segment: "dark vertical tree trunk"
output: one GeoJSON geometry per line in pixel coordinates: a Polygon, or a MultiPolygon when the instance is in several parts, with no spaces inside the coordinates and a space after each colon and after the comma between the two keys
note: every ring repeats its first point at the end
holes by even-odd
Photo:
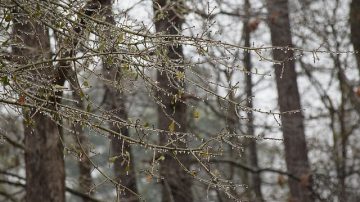
{"type": "MultiPolygon", "coordinates": [[[[85,133],[83,126],[76,122],[72,122],[72,128],[75,133],[74,137],[77,144],[77,148],[79,152],[79,160],[78,164],[79,174],[79,188],[81,192],[87,194],[91,195],[90,191],[92,186],[92,179],[91,175],[92,169],[92,165],[89,159],[89,140],[85,133]]],[[[77,109],[84,110],[85,108],[83,99],[82,95],[83,93],[78,80],[76,69],[74,71],[72,68],[72,62],[67,60],[61,60],[58,66],[59,74],[70,83],[70,87],[72,91],[73,100],[77,101],[75,105],[77,109]]],[[[62,49],[60,56],[64,58],[69,58],[76,54],[77,51],[73,48],[78,45],[79,41],[78,39],[84,35],[83,29],[85,29],[87,25],[86,21],[81,19],[79,23],[83,26],[73,27],[73,31],[78,34],[79,34],[79,38],[76,38],[71,41],[72,44],[69,44],[69,41],[62,42],[57,37],[56,39],[59,43],[63,43],[62,46],[67,48],[62,49]]],[[[94,14],[95,11],[99,4],[93,1],[88,1],[84,8],[85,14],[90,16],[94,14]]],[[[85,202],[91,201],[88,197],[84,197],[81,199],[85,202]]]]}
{"type": "MultiPolygon", "coordinates": [[[[263,198],[261,190],[261,179],[259,173],[251,173],[251,185],[253,190],[254,190],[256,201],[263,201],[263,198]]],[[[258,164],[257,149],[256,141],[250,139],[249,143],[248,154],[248,159],[250,166],[254,168],[258,168],[258,164]]],[[[252,74],[248,73],[245,77],[245,83],[247,103],[247,107],[252,110],[253,106],[253,102],[252,99],[253,95],[252,88],[253,90],[252,78],[252,74]]],[[[251,39],[251,32],[250,28],[249,19],[247,18],[244,23],[244,38],[246,47],[251,47],[250,37],[251,39]]],[[[247,135],[255,136],[254,125],[254,119],[253,112],[249,111],[247,114],[248,121],[247,124],[247,135]]],[[[251,54],[250,51],[245,51],[244,58],[244,62],[245,68],[247,72],[251,72],[252,70],[251,54]]],[[[247,16],[250,16],[250,12],[251,6],[249,0],[245,0],[245,11],[247,16]]]]}
{"type": "MultiPolygon", "coordinates": [[[[297,181],[293,179],[289,179],[289,184],[291,196],[291,200],[301,202],[313,201],[309,189],[311,185],[311,173],[307,153],[307,148],[303,122],[304,120],[302,112],[289,114],[289,113],[281,115],[282,129],[284,138],[285,154],[285,158],[288,172],[300,178],[302,182],[297,181]]],[[[281,113],[282,112],[301,109],[300,97],[297,82],[297,74],[295,70],[295,62],[292,58],[294,55],[293,51],[287,51],[275,49],[273,52],[273,57],[275,60],[284,61],[284,66],[280,65],[274,65],[278,94],[278,101],[281,113]]],[[[273,46],[292,47],[292,41],[289,16],[288,1],[286,0],[267,0],[268,17],[270,28],[272,44],[273,46]]]]}
{"type": "Polygon", "coordinates": [[[39,113],[40,114],[34,114],[37,112],[33,111],[29,115],[34,121],[34,126],[25,126],[25,142],[26,150],[25,154],[26,172],[26,201],[29,202],[48,201],[61,202],[65,201],[64,187],[65,178],[63,154],[63,148],[60,139],[60,134],[57,125],[48,117],[39,113]]]}
{"type": "MultiPolygon", "coordinates": [[[[116,136],[111,136],[111,153],[112,157],[116,157],[113,167],[115,176],[117,177],[117,181],[122,185],[137,193],[136,180],[136,176],[135,172],[133,155],[131,154],[130,145],[126,142],[116,136]]],[[[110,113],[121,119],[116,121],[127,120],[127,112],[125,106],[125,99],[124,94],[117,89],[110,85],[105,84],[105,109],[112,112],[110,113]]],[[[125,136],[129,136],[129,130],[125,127],[121,127],[111,124],[110,129],[125,136]]],[[[125,195],[121,196],[121,201],[132,202],[138,201],[138,198],[126,190],[125,191],[125,195]]],[[[113,74],[115,69],[114,67],[109,73],[104,73],[105,78],[114,81],[116,76],[119,76],[119,72],[113,74]]],[[[108,67],[105,62],[103,65],[104,70],[106,71],[108,67]]]]}
{"type": "MultiPolygon", "coordinates": [[[[79,152],[79,160],[78,164],[79,174],[79,188],[81,192],[87,194],[91,195],[90,191],[93,183],[91,175],[92,169],[92,165],[89,159],[88,159],[90,151],[89,150],[89,140],[85,133],[84,129],[82,125],[76,122],[72,123],[73,130],[75,133],[74,137],[77,144],[77,148],[79,152]]],[[[76,64],[69,61],[63,60],[59,62],[59,70],[61,75],[70,83],[70,87],[72,91],[72,96],[76,103],[75,105],[77,109],[84,110],[85,108],[83,99],[82,95],[83,95],[82,89],[81,89],[77,75],[76,66],[74,71],[72,68],[72,64],[76,64]]],[[[61,57],[65,58],[73,56],[76,52],[75,48],[79,42],[78,38],[72,40],[72,44],[66,44],[70,42],[63,42],[63,47],[68,47],[65,49],[61,52],[61,57]]],[[[89,1],[84,7],[85,13],[90,16],[95,12],[96,5],[98,5],[97,2],[93,2],[89,1]],[[95,9],[90,11],[91,8],[95,9]]],[[[80,20],[80,24],[84,27],[74,27],[73,30],[75,33],[79,34],[79,37],[83,36],[84,34],[83,30],[87,25],[84,20],[80,20]]],[[[87,197],[83,197],[82,200],[84,202],[92,201],[87,197]]],[[[57,39],[60,43],[62,42],[57,39]]]]}
{"type": "MultiPolygon", "coordinates": [[[[351,36],[351,41],[354,47],[354,50],[357,52],[356,57],[358,72],[360,77],[360,11],[360,0],[352,0],[350,7],[350,14],[351,36]]],[[[355,109],[357,110],[358,114],[360,114],[360,101],[359,97],[352,95],[354,94],[351,90],[351,88],[345,86],[350,86],[346,82],[346,77],[340,66],[338,66],[338,71],[339,71],[338,75],[341,87],[342,92],[348,92],[350,99],[351,103],[353,104],[355,109]]],[[[341,188],[340,200],[343,201],[347,200],[345,179],[346,175],[346,152],[347,138],[343,131],[342,134],[343,134],[342,141],[343,156],[342,165],[342,176],[339,176],[342,189],[341,188]]],[[[339,64],[338,59],[336,63],[339,64]]]]}
{"type": "MultiPolygon", "coordinates": [[[[137,194],[136,178],[133,155],[132,156],[131,151],[130,144],[118,137],[111,136],[111,146],[112,156],[117,157],[113,164],[114,172],[115,176],[117,177],[120,184],[128,188],[137,194]]],[[[106,110],[122,120],[116,120],[119,121],[123,120],[127,121],[128,118],[125,104],[126,102],[126,97],[122,90],[123,89],[118,89],[111,85],[107,83],[105,86],[105,98],[104,98],[106,110]]],[[[112,82],[117,83],[121,83],[123,78],[121,70],[118,66],[122,64],[109,65],[104,59],[103,61],[103,73],[104,77],[112,82]]],[[[106,22],[115,25],[115,21],[113,16],[111,4],[111,0],[102,0],[100,1],[103,14],[106,16],[106,22]]],[[[120,197],[121,201],[132,202],[138,201],[138,198],[126,190],[124,190],[125,194],[120,197]]],[[[125,136],[129,136],[129,130],[125,127],[120,127],[116,125],[111,124],[110,129],[125,136]]],[[[110,35],[107,38],[111,39],[111,33],[105,33],[110,35]]],[[[108,47],[109,46],[113,45],[106,42],[108,47]]]]}
{"type": "Polygon", "coordinates": [[[359,73],[359,77],[360,75],[360,11],[360,0],[352,0],[350,7],[350,15],[351,35],[351,41],[354,47],[354,50],[358,52],[356,55],[357,65],[359,73]]]}
{"type": "MultiPolygon", "coordinates": [[[[177,66],[183,59],[183,53],[182,46],[178,44],[174,44],[172,45],[158,47],[159,51],[164,53],[164,55],[158,55],[158,57],[165,57],[162,68],[166,71],[158,70],[157,75],[158,86],[171,94],[170,96],[163,92],[159,91],[157,96],[161,100],[164,108],[158,104],[158,125],[159,129],[168,130],[170,125],[174,125],[174,131],[179,132],[186,132],[187,123],[186,122],[186,116],[187,106],[183,103],[179,101],[174,101],[173,95],[179,94],[181,90],[180,88],[185,88],[183,81],[178,81],[173,74],[169,72],[174,71],[184,72],[183,68],[177,66]],[[177,81],[180,87],[176,87],[169,81],[177,81]],[[180,126],[180,127],[167,117],[167,115],[171,116],[180,126]]],[[[166,154],[165,159],[161,164],[160,172],[162,177],[164,177],[162,191],[162,202],[191,202],[193,199],[191,189],[192,181],[191,177],[186,172],[170,154],[166,154]]],[[[181,13],[177,13],[182,2],[181,0],[155,0],[153,5],[155,16],[154,18],[156,31],[166,34],[171,34],[175,35],[180,34],[181,26],[183,21],[181,13]]],[[[181,163],[188,168],[190,167],[190,162],[188,158],[185,154],[174,154],[181,163]]],[[[164,133],[160,135],[160,144],[167,144],[169,134],[164,133]]],[[[175,142],[174,144],[179,147],[184,147],[185,143],[175,142]]]]}
{"type": "MultiPolygon", "coordinates": [[[[25,198],[27,202],[35,202],[44,201],[61,202],[65,201],[65,175],[63,153],[63,147],[60,138],[61,131],[58,126],[49,116],[56,119],[55,113],[48,115],[41,113],[34,108],[28,111],[24,110],[24,126],[25,146],[26,182],[26,194],[25,198]]],[[[48,29],[45,28],[37,22],[26,17],[25,13],[19,9],[15,12],[15,17],[13,21],[13,33],[14,41],[25,46],[13,46],[13,54],[18,56],[19,63],[28,64],[41,60],[50,59],[51,54],[50,49],[50,42],[48,33],[48,29]]],[[[57,77],[50,62],[39,65],[43,67],[40,72],[30,72],[32,79],[28,82],[44,82],[45,85],[62,85],[65,81],[57,77]]],[[[52,96],[45,98],[38,94],[38,89],[30,88],[29,93],[34,94],[43,99],[47,99],[51,102],[42,106],[55,110],[55,106],[53,103],[58,101],[52,96]]],[[[49,91],[51,96],[54,92],[49,91]]]]}
{"type": "MultiPolygon", "coordinates": [[[[336,110],[338,117],[338,121],[335,121],[334,115],[335,111],[332,109],[332,124],[334,148],[335,163],[337,173],[338,183],[338,193],[339,201],[343,202],[347,201],[350,197],[347,188],[346,178],[348,177],[347,161],[348,157],[349,136],[351,133],[348,128],[348,124],[346,120],[349,115],[347,111],[347,105],[349,100],[359,115],[360,113],[360,100],[358,96],[354,93],[351,85],[346,77],[345,73],[341,64],[339,55],[333,55],[334,65],[337,69],[337,73],[338,77],[341,95],[341,104],[338,110],[336,110]],[[340,124],[340,131],[336,131],[336,127],[340,124]]],[[[360,33],[360,17],[359,13],[360,5],[360,1],[356,0],[352,0],[350,11],[351,35],[351,40],[353,44],[354,48],[357,52],[356,57],[358,70],[360,75],[360,57],[359,53],[360,47],[360,39],[359,41],[360,33]]]]}
{"type": "MultiPolygon", "coordinates": [[[[137,191],[136,184],[136,180],[133,160],[130,149],[130,145],[117,136],[111,136],[111,146],[112,156],[116,158],[114,162],[114,173],[119,183],[120,184],[136,193],[137,191]]],[[[109,116],[121,118],[117,121],[127,120],[127,113],[125,107],[125,96],[120,90],[115,88],[111,83],[105,83],[105,92],[104,101],[105,109],[110,112],[109,116]]],[[[84,14],[92,17],[96,12],[100,12],[101,15],[105,16],[105,21],[111,24],[115,25],[115,22],[112,11],[112,0],[90,0],[84,7],[84,14]]],[[[121,80],[121,73],[117,67],[119,64],[109,65],[105,59],[103,62],[103,76],[108,80],[117,83],[121,80]]],[[[133,195],[126,188],[122,193],[123,195],[118,197],[122,200],[120,201],[133,202],[138,201],[138,197],[133,195]]],[[[84,181],[84,186],[88,186],[91,182],[89,179],[90,175],[89,170],[92,165],[85,164],[80,167],[80,172],[88,179],[84,181]]],[[[70,64],[62,64],[66,76],[70,78],[70,80],[74,87],[80,89],[75,76],[71,74],[67,68],[70,64]]],[[[106,41],[100,41],[100,43],[105,43],[107,48],[113,45],[111,42],[114,37],[107,28],[103,31],[106,41]]],[[[120,134],[127,136],[129,135],[128,129],[125,127],[119,127],[111,123],[110,124],[110,129],[120,134]]],[[[86,27],[88,22],[82,18],[80,22],[82,26],[76,27],[73,31],[81,35],[86,27]]],[[[79,135],[80,143],[85,141],[84,136],[79,135]]],[[[71,54],[74,51],[68,51],[65,55],[71,54]]],[[[77,44],[78,40],[75,40],[75,44],[77,44]]],[[[82,129],[77,128],[82,133],[82,129]]],[[[78,97],[79,93],[76,94],[78,97]]]]}

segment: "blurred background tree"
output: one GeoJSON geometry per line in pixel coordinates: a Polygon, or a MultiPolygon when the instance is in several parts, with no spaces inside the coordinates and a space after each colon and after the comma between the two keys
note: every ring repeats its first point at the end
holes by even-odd
{"type": "Polygon", "coordinates": [[[358,1],[319,0],[311,1],[283,0],[269,1],[227,0],[205,1],[179,0],[128,1],[94,0],[5,0],[0,2],[0,152],[0,201],[7,201],[180,201],[360,201],[360,154],[359,131],[360,99],[359,93],[359,26],[358,1]]]}

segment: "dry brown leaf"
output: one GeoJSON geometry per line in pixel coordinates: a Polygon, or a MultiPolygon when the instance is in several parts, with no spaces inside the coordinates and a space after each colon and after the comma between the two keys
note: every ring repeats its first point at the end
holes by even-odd
{"type": "Polygon", "coordinates": [[[279,186],[283,187],[285,185],[286,181],[285,177],[283,175],[279,175],[277,179],[277,182],[279,186]]]}
{"type": "Polygon", "coordinates": [[[258,27],[258,26],[260,23],[260,19],[256,18],[257,19],[254,19],[250,21],[249,20],[248,27],[250,31],[251,32],[255,31],[258,27]]]}
{"type": "Polygon", "coordinates": [[[360,97],[360,86],[358,87],[357,87],[355,91],[356,93],[356,95],[360,97]]]}
{"type": "Polygon", "coordinates": [[[148,175],[146,176],[146,180],[149,184],[151,182],[153,178],[152,175],[148,175]]]}
{"type": "Polygon", "coordinates": [[[17,99],[17,103],[22,105],[25,104],[26,97],[24,95],[20,95],[18,101],[17,99]]]}

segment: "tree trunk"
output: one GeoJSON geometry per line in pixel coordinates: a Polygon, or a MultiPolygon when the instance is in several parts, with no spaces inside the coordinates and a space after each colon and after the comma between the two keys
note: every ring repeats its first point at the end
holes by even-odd
{"type": "MultiPolygon", "coordinates": [[[[311,172],[308,159],[303,120],[304,121],[302,112],[298,112],[296,113],[286,113],[281,116],[282,128],[284,138],[285,154],[285,158],[288,172],[300,178],[302,183],[293,179],[289,179],[289,183],[291,198],[292,201],[304,202],[313,201],[313,199],[309,190],[311,186],[311,172]]],[[[284,112],[301,109],[300,97],[297,84],[297,74],[295,70],[295,62],[293,58],[294,54],[293,51],[275,49],[273,52],[273,59],[280,61],[284,61],[284,66],[280,65],[274,65],[275,71],[278,95],[278,102],[280,107],[280,111],[284,112]]],[[[268,17],[270,28],[272,44],[273,46],[292,47],[292,42],[289,17],[288,0],[267,0],[267,6],[269,15],[268,17]]]]}
{"type": "MultiPolygon", "coordinates": [[[[249,143],[248,154],[248,159],[249,163],[252,168],[258,168],[257,145],[255,140],[250,139],[249,143]]],[[[261,190],[261,179],[259,173],[251,173],[251,179],[252,183],[251,184],[253,190],[255,194],[256,201],[263,201],[263,198],[261,190]]],[[[252,78],[252,74],[248,73],[245,77],[246,94],[247,102],[247,107],[252,110],[253,106],[253,100],[252,102],[253,95],[252,88],[253,90],[252,78]]],[[[254,125],[254,119],[253,112],[249,111],[247,114],[248,121],[247,124],[247,135],[255,136],[254,125]]],[[[247,18],[244,23],[244,38],[246,47],[251,47],[250,37],[251,39],[251,31],[249,25],[249,21],[247,18]]],[[[245,51],[244,58],[244,62],[245,68],[247,72],[251,72],[252,70],[251,54],[250,51],[245,51]]],[[[250,16],[250,12],[251,6],[249,0],[245,0],[245,11],[247,16],[250,16]]]]}
{"type": "MultiPolygon", "coordinates": [[[[88,159],[90,151],[89,150],[89,140],[85,133],[82,125],[76,122],[72,122],[72,128],[75,133],[74,137],[77,144],[77,148],[79,157],[78,167],[79,171],[79,188],[81,192],[87,194],[91,195],[90,191],[93,184],[91,175],[92,169],[92,165],[89,159],[88,159]]],[[[72,93],[72,97],[76,102],[75,107],[80,110],[85,110],[84,102],[82,96],[83,93],[77,77],[76,66],[74,71],[72,68],[74,63],[68,60],[63,60],[59,62],[58,68],[61,75],[65,79],[69,82],[72,93]]],[[[73,31],[78,34],[79,34],[79,38],[73,39],[69,45],[69,41],[61,41],[57,37],[58,43],[63,43],[61,47],[68,47],[60,51],[61,52],[60,56],[63,58],[70,58],[78,52],[74,49],[78,44],[80,39],[84,34],[84,30],[87,25],[86,21],[80,19],[80,23],[82,26],[77,27],[73,27],[73,31]]],[[[99,4],[96,2],[90,1],[89,0],[83,9],[88,16],[92,16],[99,4]]],[[[82,197],[83,202],[92,201],[87,197],[82,197]]]]}
{"type": "MultiPolygon", "coordinates": [[[[56,119],[56,114],[52,114],[46,115],[34,109],[28,111],[24,110],[24,125],[25,147],[26,181],[26,193],[25,198],[27,202],[35,202],[44,201],[61,202],[65,201],[65,175],[63,153],[63,147],[60,138],[61,131],[59,130],[58,126],[49,116],[56,119]]],[[[25,46],[20,47],[16,45],[13,48],[13,54],[19,57],[19,63],[27,64],[35,62],[39,60],[50,59],[51,54],[50,47],[50,41],[47,29],[37,22],[26,16],[26,14],[19,9],[15,14],[13,22],[13,35],[15,42],[25,46]]],[[[50,63],[45,63],[38,66],[42,66],[41,71],[34,72],[30,72],[29,78],[29,82],[45,82],[38,85],[62,85],[65,80],[57,78],[50,63]]],[[[27,92],[33,94],[42,99],[46,99],[38,94],[40,89],[30,85],[27,92]]],[[[58,101],[51,95],[47,100],[53,103],[42,105],[50,109],[55,110],[54,102],[58,101]]],[[[54,92],[49,91],[50,95],[54,94],[54,92]]],[[[40,105],[44,103],[37,103],[40,105]]],[[[57,95],[61,95],[59,92],[57,95]]]]}
{"type": "MultiPolygon", "coordinates": [[[[130,149],[130,145],[126,142],[124,142],[118,137],[110,136],[112,156],[116,158],[114,162],[114,173],[119,183],[120,184],[136,193],[137,192],[134,165],[130,149]]],[[[106,83],[104,87],[105,89],[105,93],[104,100],[105,110],[109,111],[112,118],[117,117],[121,119],[116,121],[127,120],[127,113],[125,109],[125,95],[120,90],[115,88],[111,83],[106,83]]],[[[101,15],[105,16],[105,21],[111,24],[115,25],[115,22],[112,11],[112,5],[111,0],[90,0],[84,7],[84,14],[92,17],[99,10],[101,15]]],[[[121,77],[121,73],[117,67],[118,64],[110,65],[103,59],[103,72],[104,78],[114,83],[118,83],[121,77]]],[[[120,197],[121,201],[132,202],[138,201],[138,197],[133,195],[127,190],[121,190],[124,195],[120,197]]],[[[129,135],[128,129],[125,127],[119,127],[109,122],[110,129],[120,134],[127,136],[129,135]]],[[[106,47],[112,46],[111,42],[114,37],[108,29],[105,29],[103,33],[107,40],[100,43],[106,43],[106,47]]],[[[82,19],[80,23],[82,26],[77,27],[73,30],[78,34],[82,34],[87,25],[87,21],[82,19]]],[[[80,172],[89,177],[89,165],[84,165],[80,168],[80,172]]],[[[69,71],[64,70],[70,79],[75,76],[68,75],[69,71]]],[[[84,139],[83,136],[79,136],[80,143],[84,139]]],[[[88,180],[83,182],[88,184],[92,182],[88,180]]],[[[70,53],[73,51],[69,51],[65,55],[70,53]]],[[[68,66],[68,64],[63,64],[63,66],[68,66]]],[[[81,88],[77,84],[76,88],[81,88]]],[[[76,85],[75,81],[72,82],[76,85]]],[[[75,43],[78,43],[76,39],[75,43]]]]}
{"type": "Polygon", "coordinates": [[[360,7],[360,0],[352,0],[350,7],[350,15],[351,35],[351,41],[354,47],[354,50],[358,52],[356,55],[357,64],[359,76],[360,76],[360,52],[359,54],[360,48],[360,11],[359,13],[360,7]]]}
{"type": "MultiPolygon", "coordinates": [[[[116,136],[111,136],[111,143],[112,157],[116,157],[113,165],[114,173],[118,180],[120,184],[128,188],[137,194],[135,166],[133,157],[129,143],[116,136]]],[[[128,118],[125,104],[126,100],[126,95],[121,91],[124,89],[118,89],[109,83],[105,83],[105,95],[104,99],[105,103],[105,109],[109,112],[122,120],[116,120],[119,121],[123,120],[127,121],[128,118]]],[[[109,65],[104,58],[103,61],[103,74],[106,79],[112,82],[117,83],[121,83],[123,78],[122,73],[120,68],[118,68],[119,64],[109,65]]],[[[100,1],[103,13],[106,17],[106,22],[115,25],[115,21],[113,15],[111,5],[111,0],[103,0],[100,1]]],[[[121,201],[130,202],[135,202],[140,200],[128,191],[124,190],[124,195],[120,197],[121,201]]],[[[110,129],[125,136],[129,136],[129,130],[125,127],[120,127],[115,124],[110,124],[110,129]]],[[[105,38],[111,38],[111,33],[105,33],[110,36],[105,38]]],[[[113,45],[106,41],[108,47],[113,45]]]]}
{"type": "MultiPolygon", "coordinates": [[[[137,193],[136,180],[136,176],[134,166],[134,160],[131,151],[129,143],[116,136],[110,136],[111,142],[111,153],[112,157],[116,157],[113,165],[114,173],[116,177],[118,182],[122,185],[137,193]]],[[[105,108],[107,111],[111,111],[111,113],[122,120],[127,120],[127,113],[125,107],[125,99],[124,94],[110,85],[105,84],[105,108]]],[[[116,132],[125,136],[129,136],[129,130],[125,127],[119,127],[115,125],[111,124],[110,129],[116,132]]],[[[125,194],[124,196],[121,196],[121,201],[132,202],[138,201],[138,198],[126,190],[124,190],[125,194]]],[[[110,80],[114,81],[116,79],[112,76],[120,73],[113,74],[109,73],[104,73],[105,77],[110,80]]],[[[107,68],[106,62],[103,65],[105,72],[107,68]]],[[[116,70],[113,67],[112,70],[116,70]]]]}
{"type": "Polygon", "coordinates": [[[26,172],[26,201],[29,202],[48,201],[61,202],[65,201],[64,187],[65,177],[63,153],[63,147],[59,137],[60,135],[57,125],[49,117],[33,111],[28,116],[34,116],[30,119],[33,119],[35,126],[25,126],[25,142],[26,150],[25,154],[26,172]]]}
{"type": "MultiPolygon", "coordinates": [[[[169,139],[168,137],[171,132],[186,132],[186,114],[187,108],[186,104],[174,100],[174,95],[178,95],[182,89],[180,88],[185,88],[184,82],[176,78],[170,71],[185,72],[180,63],[183,59],[183,53],[182,46],[178,44],[175,44],[159,47],[157,49],[165,54],[159,54],[158,57],[165,57],[162,68],[166,70],[158,70],[157,75],[158,86],[170,94],[170,95],[159,90],[157,96],[164,106],[165,107],[158,105],[158,125],[159,129],[170,130],[170,132],[160,134],[160,144],[167,144],[169,139]],[[176,87],[170,81],[177,81],[180,87],[176,87]],[[175,120],[168,119],[167,115],[168,115],[175,120]],[[176,121],[180,126],[180,127],[175,123],[176,121]]],[[[190,162],[188,158],[185,154],[165,154],[165,159],[161,164],[160,173],[163,178],[162,185],[162,202],[189,202],[193,201],[191,189],[192,181],[191,177],[186,172],[171,155],[176,155],[176,157],[185,167],[190,168],[190,162]]],[[[175,13],[181,10],[179,7],[182,1],[172,0],[174,1],[164,0],[156,0],[153,4],[155,19],[154,17],[156,31],[161,33],[175,35],[180,34],[180,31],[183,21],[181,13],[175,13]]],[[[185,147],[185,144],[178,141],[171,144],[179,147],[185,147]]]]}

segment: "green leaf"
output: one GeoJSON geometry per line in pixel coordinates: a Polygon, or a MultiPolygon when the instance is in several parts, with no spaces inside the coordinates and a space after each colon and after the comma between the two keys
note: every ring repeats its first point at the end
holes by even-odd
{"type": "Polygon", "coordinates": [[[122,63],[122,65],[121,65],[123,69],[128,70],[130,69],[129,63],[122,63]]]}
{"type": "Polygon", "coordinates": [[[9,78],[7,76],[3,76],[2,78],[1,76],[1,82],[2,82],[4,86],[6,86],[10,84],[9,82],[9,78]]]}
{"type": "Polygon", "coordinates": [[[196,120],[197,119],[200,117],[200,112],[198,110],[194,110],[193,112],[193,116],[196,120]]]}
{"type": "Polygon", "coordinates": [[[179,81],[184,79],[185,77],[185,73],[181,71],[177,71],[176,74],[177,81],[178,79],[179,81]]]}
{"type": "Polygon", "coordinates": [[[165,158],[163,155],[159,157],[158,160],[158,161],[162,161],[166,159],[165,158]]]}
{"type": "Polygon", "coordinates": [[[119,159],[119,156],[112,156],[114,157],[110,157],[108,160],[108,162],[113,163],[115,162],[118,157],[119,159]]]}
{"type": "Polygon", "coordinates": [[[12,19],[12,18],[11,14],[9,14],[5,16],[5,20],[6,22],[10,22],[12,19]]]}
{"type": "Polygon", "coordinates": [[[91,110],[91,104],[88,104],[86,110],[88,112],[92,111],[91,110]]]}
{"type": "Polygon", "coordinates": [[[83,83],[84,88],[85,87],[88,87],[89,85],[88,81],[85,80],[83,83]]]}
{"type": "Polygon", "coordinates": [[[84,95],[83,91],[79,91],[81,92],[79,94],[80,98],[84,98],[85,97],[85,93],[84,95]]]}
{"type": "Polygon", "coordinates": [[[170,132],[174,132],[175,130],[175,121],[172,121],[169,125],[168,127],[170,132]]]}
{"type": "Polygon", "coordinates": [[[112,55],[108,55],[106,58],[106,63],[109,65],[113,65],[114,63],[114,57],[112,55]]]}
{"type": "Polygon", "coordinates": [[[144,125],[144,127],[149,127],[150,124],[147,122],[145,122],[144,125]]]}
{"type": "Polygon", "coordinates": [[[65,89],[67,88],[61,85],[56,84],[56,85],[53,86],[55,90],[56,89],[61,90],[61,89],[65,89]]]}
{"type": "Polygon", "coordinates": [[[130,170],[130,165],[128,163],[125,169],[126,172],[129,172],[130,170]]]}
{"type": "Polygon", "coordinates": [[[124,42],[124,38],[125,34],[124,33],[120,33],[118,36],[117,41],[115,42],[120,43],[124,42]]]}

